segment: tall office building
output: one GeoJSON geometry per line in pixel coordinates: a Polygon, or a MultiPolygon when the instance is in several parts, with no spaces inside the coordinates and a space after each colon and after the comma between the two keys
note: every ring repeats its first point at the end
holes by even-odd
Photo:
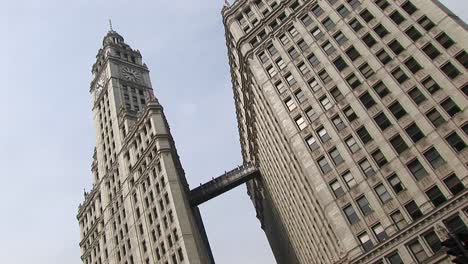
{"type": "Polygon", "coordinates": [[[262,177],[248,183],[248,191],[278,263],[285,264],[344,263],[450,263],[440,244],[450,234],[466,229],[468,204],[467,178],[468,152],[466,145],[468,129],[468,54],[467,25],[436,0],[239,0],[222,10],[224,20],[243,159],[259,166],[262,177]]]}
{"type": "Polygon", "coordinates": [[[93,187],[89,193],[85,193],[85,201],[79,206],[78,219],[81,231],[81,251],[83,264],[177,264],[182,263],[199,264],[214,263],[197,206],[190,206],[188,186],[163,109],[154,96],[147,66],[143,63],[140,52],[131,48],[117,32],[111,30],[104,38],[102,47],[99,51],[92,69],[93,78],[90,91],[94,98],[92,108],[96,133],[96,147],[92,163],[93,187]]]}

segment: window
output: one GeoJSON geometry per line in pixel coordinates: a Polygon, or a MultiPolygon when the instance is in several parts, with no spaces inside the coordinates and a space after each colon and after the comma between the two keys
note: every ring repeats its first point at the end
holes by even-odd
{"type": "Polygon", "coordinates": [[[268,57],[265,52],[261,52],[258,56],[260,60],[262,63],[266,63],[268,61],[268,57]]]}
{"type": "Polygon", "coordinates": [[[414,221],[418,219],[423,215],[416,203],[413,201],[412,201],[405,205],[405,208],[408,213],[414,221]]]}
{"type": "Polygon", "coordinates": [[[344,69],[348,67],[347,63],[345,62],[341,56],[339,57],[333,62],[335,66],[339,71],[343,71],[344,69]]]}
{"type": "Polygon", "coordinates": [[[274,44],[272,44],[268,46],[267,49],[271,55],[272,56],[273,56],[278,52],[277,49],[272,45],[274,44]]]}
{"type": "Polygon", "coordinates": [[[298,56],[299,58],[299,52],[298,54],[297,50],[293,47],[289,49],[288,52],[289,56],[293,59],[297,58],[298,56]]]}
{"type": "Polygon", "coordinates": [[[422,37],[422,35],[414,26],[410,26],[405,32],[408,36],[409,37],[414,41],[416,42],[416,41],[422,37]]]}
{"type": "Polygon", "coordinates": [[[363,126],[356,130],[356,132],[358,135],[360,139],[363,143],[364,145],[373,140],[371,136],[368,132],[366,128],[363,126]]]}
{"type": "Polygon", "coordinates": [[[463,184],[455,174],[451,174],[451,175],[444,179],[444,183],[453,195],[455,195],[463,191],[465,188],[463,184]]]}
{"type": "Polygon", "coordinates": [[[305,110],[306,112],[306,114],[310,121],[313,121],[318,118],[318,115],[317,114],[312,107],[310,107],[305,110]]]}
{"type": "Polygon", "coordinates": [[[388,31],[382,24],[378,24],[373,30],[377,33],[378,36],[379,34],[379,37],[383,38],[390,33],[388,31]]]}
{"type": "Polygon", "coordinates": [[[349,205],[344,208],[343,207],[344,214],[345,212],[346,217],[350,224],[353,224],[359,221],[359,218],[356,213],[352,205],[349,205]]]}
{"type": "Polygon", "coordinates": [[[349,0],[347,1],[350,6],[354,9],[358,7],[360,5],[360,1],[358,0],[349,0]]]}
{"type": "Polygon", "coordinates": [[[325,111],[326,111],[332,108],[332,105],[329,99],[327,98],[329,97],[323,96],[324,97],[320,98],[320,102],[325,111]]]}
{"type": "Polygon", "coordinates": [[[405,19],[398,11],[394,11],[390,16],[391,19],[398,25],[402,23],[405,19]]]}
{"type": "Polygon", "coordinates": [[[352,29],[356,32],[360,30],[360,29],[364,27],[363,26],[356,18],[354,19],[349,23],[352,29]]]}
{"type": "Polygon", "coordinates": [[[346,127],[346,126],[340,117],[340,116],[337,115],[332,118],[332,121],[337,130],[340,131],[346,127]]]}
{"type": "Polygon", "coordinates": [[[456,132],[454,132],[445,138],[446,140],[453,149],[457,152],[459,152],[465,149],[466,148],[466,144],[465,143],[456,132]]]}
{"type": "Polygon", "coordinates": [[[360,242],[365,252],[366,252],[372,249],[374,245],[373,246],[373,242],[370,239],[369,235],[365,232],[358,236],[360,242]]]}
{"type": "Polygon", "coordinates": [[[312,78],[312,79],[308,81],[308,85],[311,87],[314,92],[315,92],[319,91],[321,87],[320,86],[315,78],[312,78]]]}
{"type": "Polygon", "coordinates": [[[270,65],[270,66],[267,67],[267,71],[270,77],[272,77],[277,74],[276,68],[274,68],[274,67],[270,65]]]}
{"type": "Polygon", "coordinates": [[[334,87],[330,92],[336,102],[338,102],[344,99],[344,97],[340,91],[337,87],[334,87]]]}
{"type": "Polygon", "coordinates": [[[291,73],[287,73],[289,74],[286,74],[286,80],[290,86],[294,85],[296,82],[296,80],[294,78],[291,73]]]}
{"type": "Polygon", "coordinates": [[[353,47],[355,46],[351,46],[350,48],[346,50],[346,54],[349,58],[349,59],[353,61],[360,57],[361,56],[359,52],[353,47]]]}
{"type": "Polygon", "coordinates": [[[276,88],[281,95],[284,91],[285,92],[286,89],[283,83],[284,82],[278,81],[275,85],[276,88]]]}
{"type": "Polygon", "coordinates": [[[378,51],[377,56],[378,59],[385,65],[389,63],[392,59],[391,58],[388,54],[383,48],[382,50],[378,51]]]}
{"type": "Polygon", "coordinates": [[[338,180],[335,179],[329,184],[331,189],[332,189],[335,196],[336,197],[338,198],[344,195],[345,193],[338,180]]]}
{"type": "Polygon", "coordinates": [[[412,57],[409,58],[409,59],[405,61],[405,64],[408,69],[414,74],[415,74],[421,70],[422,68],[420,64],[412,57]]]}
{"type": "Polygon", "coordinates": [[[417,11],[418,10],[410,1],[406,1],[401,7],[410,15],[411,15],[417,11]]]}
{"type": "Polygon", "coordinates": [[[320,39],[324,34],[320,29],[321,28],[316,27],[315,28],[311,30],[311,32],[313,36],[316,40],[320,39]]]}
{"type": "Polygon", "coordinates": [[[403,53],[404,49],[401,45],[397,40],[393,40],[393,41],[388,44],[388,45],[393,52],[397,55],[399,55],[402,51],[403,53]]]}
{"type": "Polygon", "coordinates": [[[311,54],[308,58],[309,63],[313,66],[315,67],[316,66],[320,64],[320,62],[317,57],[313,54],[311,54]]]}
{"type": "Polygon", "coordinates": [[[428,17],[424,15],[418,21],[418,22],[425,30],[430,31],[433,27],[434,29],[435,25],[428,17]]]}
{"type": "Polygon", "coordinates": [[[379,81],[378,83],[373,86],[374,91],[377,93],[380,98],[383,98],[390,93],[390,92],[386,86],[382,81],[379,81]]]}
{"type": "Polygon", "coordinates": [[[367,109],[371,108],[372,106],[376,104],[376,103],[372,97],[368,92],[365,92],[364,94],[359,97],[359,98],[362,103],[366,108],[367,109]]]}
{"type": "Polygon", "coordinates": [[[286,34],[284,34],[279,37],[282,44],[284,45],[288,43],[289,41],[289,39],[286,34]]]}
{"type": "Polygon", "coordinates": [[[403,70],[399,67],[398,67],[392,71],[392,74],[397,81],[401,84],[410,78],[403,72],[403,70]]]}
{"type": "Polygon", "coordinates": [[[428,175],[428,173],[427,172],[417,158],[407,164],[407,166],[411,173],[415,178],[418,181],[422,179],[428,175]]]}
{"type": "Polygon", "coordinates": [[[356,153],[360,148],[353,136],[349,137],[349,138],[345,140],[348,147],[352,153],[356,153]]]}
{"type": "Polygon", "coordinates": [[[457,234],[461,232],[466,231],[466,226],[463,221],[457,213],[456,215],[451,217],[448,219],[443,221],[445,225],[450,232],[454,234],[457,234]]]}
{"type": "Polygon", "coordinates": [[[307,98],[303,91],[300,88],[299,90],[295,92],[295,96],[299,102],[300,103],[306,102],[307,100],[307,98]]]}
{"type": "Polygon", "coordinates": [[[455,58],[459,63],[465,67],[465,69],[468,69],[468,55],[466,51],[463,51],[461,52],[455,56],[455,58]]]}
{"type": "Polygon", "coordinates": [[[385,10],[390,4],[386,1],[388,0],[376,0],[375,3],[377,6],[383,10],[385,10]]]}
{"type": "Polygon", "coordinates": [[[418,126],[414,123],[410,124],[405,130],[406,132],[413,142],[413,143],[417,143],[420,139],[424,138],[425,136],[418,126]]]}
{"type": "Polygon", "coordinates": [[[362,64],[359,68],[359,71],[362,73],[365,78],[369,78],[370,77],[375,73],[369,65],[368,63],[366,63],[362,64]]]}
{"type": "Polygon", "coordinates": [[[331,30],[335,27],[335,23],[328,17],[322,21],[322,23],[327,30],[331,30]]]}
{"type": "Polygon", "coordinates": [[[420,263],[421,263],[428,258],[428,256],[421,244],[420,244],[418,240],[416,240],[408,244],[408,247],[419,264],[420,263]]]}
{"type": "Polygon", "coordinates": [[[340,45],[342,45],[348,40],[344,34],[340,31],[333,36],[336,42],[340,45]]]}
{"type": "Polygon", "coordinates": [[[357,116],[351,107],[352,106],[347,106],[349,107],[346,107],[343,111],[345,115],[349,122],[351,122],[357,119],[357,116]]]}
{"type": "Polygon", "coordinates": [[[392,146],[398,154],[399,154],[403,153],[407,148],[408,150],[408,146],[399,134],[391,139],[390,138],[390,142],[392,146]]]}
{"type": "Polygon", "coordinates": [[[432,94],[433,94],[439,90],[440,90],[440,87],[430,76],[422,81],[423,86],[432,94]]]}
{"type": "Polygon", "coordinates": [[[344,162],[344,161],[338,150],[335,148],[333,149],[329,152],[329,154],[330,156],[335,165],[339,165],[344,162]]]}
{"type": "Polygon", "coordinates": [[[433,186],[433,187],[429,189],[425,192],[430,201],[432,202],[435,207],[437,207],[446,202],[447,200],[446,198],[437,186],[433,186]]]}
{"type": "Polygon", "coordinates": [[[399,252],[395,252],[386,257],[387,261],[391,264],[404,264],[404,263],[398,253],[399,252]]]}
{"type": "Polygon", "coordinates": [[[438,151],[433,147],[424,153],[424,155],[426,159],[435,170],[444,164],[445,164],[445,160],[441,157],[438,151]]]}
{"type": "Polygon", "coordinates": [[[364,9],[360,14],[361,17],[367,22],[371,21],[374,17],[367,9],[364,9]]]}
{"type": "Polygon", "coordinates": [[[418,88],[415,87],[408,92],[408,93],[412,100],[418,105],[419,105],[427,99],[421,92],[418,88]]]}
{"type": "Polygon", "coordinates": [[[357,203],[360,209],[364,216],[366,216],[373,212],[372,208],[371,208],[369,203],[365,196],[362,196],[356,200],[357,203]]]}
{"type": "Polygon", "coordinates": [[[374,234],[377,238],[379,242],[381,242],[385,241],[388,237],[388,236],[385,231],[383,227],[380,223],[377,224],[372,227],[372,229],[374,234]]]}
{"type": "Polygon", "coordinates": [[[331,171],[332,169],[325,157],[322,156],[322,157],[317,160],[318,163],[321,170],[323,174],[325,174],[331,171]]]}
{"type": "Polygon", "coordinates": [[[387,180],[390,184],[395,193],[397,193],[397,194],[404,190],[405,188],[398,176],[395,174],[393,174],[387,178],[387,180]]]}
{"type": "Polygon", "coordinates": [[[438,127],[445,122],[445,120],[436,109],[433,109],[427,113],[426,114],[426,115],[431,122],[436,128],[438,127]]]}
{"type": "Polygon", "coordinates": [[[317,130],[317,134],[318,134],[322,142],[324,143],[330,140],[331,138],[327,132],[324,127],[322,127],[317,130]]]}
{"type": "Polygon", "coordinates": [[[348,171],[346,172],[342,175],[341,175],[346,184],[349,189],[355,186],[356,184],[356,182],[352,174],[348,171]]]}
{"type": "Polygon", "coordinates": [[[305,120],[302,116],[300,116],[296,118],[295,121],[300,130],[302,130],[306,128],[307,126],[307,122],[305,120]]]}
{"type": "Polygon", "coordinates": [[[294,26],[292,26],[292,27],[288,29],[288,31],[292,37],[296,37],[294,36],[298,35],[298,32],[294,26]]]}
{"type": "Polygon", "coordinates": [[[367,159],[363,159],[359,164],[360,167],[363,172],[366,176],[366,177],[370,177],[374,175],[375,175],[375,171],[368,160],[367,159]]]}
{"type": "Polygon", "coordinates": [[[377,124],[382,131],[383,131],[392,125],[391,123],[383,112],[381,112],[381,113],[375,116],[374,119],[377,124]]]}
{"type": "Polygon", "coordinates": [[[306,65],[306,64],[302,62],[297,66],[302,75],[303,75],[307,74],[310,70],[309,69],[306,65]]]}
{"type": "Polygon", "coordinates": [[[313,6],[311,10],[313,14],[317,17],[321,15],[323,13],[323,9],[318,5],[314,5],[316,6],[313,6]]]}
{"type": "Polygon", "coordinates": [[[455,43],[447,34],[443,32],[444,33],[439,34],[436,38],[437,41],[446,49],[447,49],[453,46],[455,43]]]}
{"type": "Polygon", "coordinates": [[[407,224],[407,222],[404,217],[399,210],[398,210],[394,212],[390,215],[392,219],[392,220],[396,226],[398,230],[400,230],[404,228],[407,224]]]}
{"type": "Polygon", "coordinates": [[[346,78],[346,80],[347,82],[352,89],[354,89],[358,87],[361,83],[359,79],[358,79],[354,73],[350,75],[346,78]]]}
{"type": "Polygon", "coordinates": [[[425,240],[431,249],[434,253],[438,252],[442,247],[441,242],[439,238],[433,230],[432,230],[423,235],[423,236],[425,240]]]}
{"type": "Polygon", "coordinates": [[[433,44],[429,43],[422,48],[422,49],[425,54],[430,58],[433,60],[439,56],[441,54],[433,44]]]}
{"type": "Polygon", "coordinates": [[[331,81],[332,81],[331,77],[329,75],[326,71],[327,70],[322,70],[322,71],[318,73],[319,77],[321,78],[322,82],[326,84],[330,82],[331,81]]]}
{"type": "Polygon", "coordinates": [[[378,166],[378,167],[382,168],[382,167],[389,162],[387,160],[381,151],[379,150],[381,149],[378,149],[371,154],[371,155],[374,160],[378,166]]]}
{"type": "Polygon", "coordinates": [[[350,11],[343,5],[341,5],[341,6],[337,8],[337,10],[341,17],[345,18],[346,17],[350,14],[350,11]]]}
{"type": "Polygon", "coordinates": [[[279,59],[275,62],[280,70],[284,69],[286,66],[286,65],[282,59],[281,58],[279,59]]]}
{"type": "Polygon", "coordinates": [[[392,199],[392,198],[383,184],[378,184],[374,189],[382,203],[386,203],[388,201],[392,199]]]}
{"type": "Polygon", "coordinates": [[[293,111],[297,107],[295,101],[291,98],[287,98],[289,99],[286,99],[285,103],[289,111],[293,111]]]}
{"type": "Polygon", "coordinates": [[[313,151],[319,148],[319,146],[316,140],[313,136],[310,136],[306,138],[306,141],[310,149],[313,151]]]}
{"type": "Polygon", "coordinates": [[[459,70],[450,62],[447,63],[441,67],[441,69],[450,79],[454,79],[461,74],[459,70]]]}
{"type": "Polygon", "coordinates": [[[397,120],[401,118],[407,114],[407,112],[405,110],[397,100],[396,102],[389,106],[389,109],[397,120]]]}
{"type": "Polygon", "coordinates": [[[306,14],[307,15],[304,15],[301,19],[301,20],[305,27],[310,26],[308,25],[312,24],[313,21],[310,16],[306,14]]]}
{"type": "Polygon", "coordinates": [[[334,46],[328,41],[326,41],[322,46],[322,47],[327,55],[330,55],[336,50],[334,46]]]}
{"type": "Polygon", "coordinates": [[[375,39],[369,34],[369,33],[365,35],[362,39],[366,45],[370,48],[372,48],[372,46],[373,46],[377,43],[375,39]]]}
{"type": "Polygon", "coordinates": [[[302,39],[298,41],[298,45],[301,50],[304,51],[309,47],[307,43],[302,39]]]}

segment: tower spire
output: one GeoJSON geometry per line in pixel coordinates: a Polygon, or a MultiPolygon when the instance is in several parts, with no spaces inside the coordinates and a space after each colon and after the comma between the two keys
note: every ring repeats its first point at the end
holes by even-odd
{"type": "Polygon", "coordinates": [[[113,30],[113,28],[111,19],[109,19],[109,24],[111,33],[113,30]]]}

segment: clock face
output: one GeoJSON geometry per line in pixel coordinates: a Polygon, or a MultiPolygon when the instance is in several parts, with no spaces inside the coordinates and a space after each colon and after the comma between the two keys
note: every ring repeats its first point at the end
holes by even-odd
{"type": "Polygon", "coordinates": [[[130,81],[136,81],[140,79],[140,73],[136,70],[132,68],[127,67],[123,67],[122,69],[122,73],[124,78],[130,81]]]}

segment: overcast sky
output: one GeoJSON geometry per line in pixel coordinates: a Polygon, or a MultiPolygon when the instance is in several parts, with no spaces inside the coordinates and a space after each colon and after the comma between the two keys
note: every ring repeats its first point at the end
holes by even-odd
{"type": "MultiPolygon", "coordinates": [[[[194,187],[240,164],[241,158],[223,27],[220,12],[223,0],[150,0],[146,1],[114,0],[36,0],[0,0],[0,48],[4,62],[0,64],[0,169],[0,259],[7,264],[80,264],[79,231],[76,215],[78,205],[83,199],[83,188],[90,189],[91,181],[90,164],[95,141],[95,132],[92,126],[91,103],[89,92],[90,71],[103,37],[108,29],[107,19],[112,17],[115,28],[133,48],[139,49],[151,71],[152,80],[156,95],[164,106],[189,183],[194,187]]],[[[243,186],[202,205],[201,210],[215,259],[219,264],[269,264],[274,262],[271,251],[243,186]]],[[[466,20],[468,16],[468,3],[460,0],[443,0],[445,4],[466,20]]]]}

